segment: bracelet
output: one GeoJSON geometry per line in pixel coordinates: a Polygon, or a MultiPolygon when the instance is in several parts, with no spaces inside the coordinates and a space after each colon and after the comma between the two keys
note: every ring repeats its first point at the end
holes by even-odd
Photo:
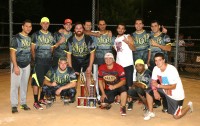
{"type": "Polygon", "coordinates": [[[160,84],[159,85],[158,83],[157,88],[160,88],[160,84]]]}

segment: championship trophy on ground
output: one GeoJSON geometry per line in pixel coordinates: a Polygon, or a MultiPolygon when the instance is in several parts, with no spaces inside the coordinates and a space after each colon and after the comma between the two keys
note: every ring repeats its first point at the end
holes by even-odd
{"type": "Polygon", "coordinates": [[[81,72],[78,78],[77,91],[77,96],[78,94],[77,100],[78,98],[77,108],[96,108],[96,92],[95,83],[92,73],[91,76],[91,80],[89,85],[87,85],[86,80],[85,73],[81,71],[81,72]]]}

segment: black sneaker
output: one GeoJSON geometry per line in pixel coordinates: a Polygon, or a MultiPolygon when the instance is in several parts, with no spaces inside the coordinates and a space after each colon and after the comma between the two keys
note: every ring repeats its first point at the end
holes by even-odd
{"type": "Polygon", "coordinates": [[[126,107],[124,106],[122,107],[121,108],[121,115],[124,116],[126,115],[126,107]]]}
{"type": "Polygon", "coordinates": [[[26,110],[30,110],[30,108],[25,104],[24,104],[20,106],[20,108],[26,110]]]}
{"type": "Polygon", "coordinates": [[[133,108],[133,102],[128,102],[128,106],[127,110],[131,111],[133,108]]]}
{"type": "Polygon", "coordinates": [[[12,113],[17,113],[18,112],[17,107],[12,107],[12,113]]]}
{"type": "Polygon", "coordinates": [[[162,112],[165,113],[167,112],[167,108],[163,107],[162,112]]]}
{"type": "Polygon", "coordinates": [[[157,108],[161,106],[162,105],[155,104],[154,103],[153,108],[157,108]]]}

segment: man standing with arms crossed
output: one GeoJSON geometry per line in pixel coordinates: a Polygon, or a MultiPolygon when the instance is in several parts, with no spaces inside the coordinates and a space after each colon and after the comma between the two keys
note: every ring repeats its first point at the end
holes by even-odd
{"type": "Polygon", "coordinates": [[[31,54],[31,38],[27,35],[31,32],[32,28],[32,24],[30,20],[25,20],[22,24],[22,32],[18,33],[15,37],[13,37],[11,42],[10,44],[10,48],[11,66],[11,80],[10,97],[12,109],[12,113],[16,113],[18,112],[17,108],[18,104],[18,90],[20,87],[20,104],[21,104],[20,108],[26,110],[30,110],[26,103],[27,90],[28,82],[30,74],[30,70],[31,54]]]}
{"type": "Polygon", "coordinates": [[[47,17],[43,17],[41,20],[40,24],[41,26],[41,30],[37,31],[38,32],[33,33],[32,38],[32,42],[33,42],[31,46],[32,56],[35,63],[34,66],[34,70],[32,76],[32,84],[33,88],[34,102],[33,106],[37,109],[43,110],[42,109],[44,108],[39,104],[45,104],[46,106],[46,102],[44,99],[44,93],[42,90],[43,83],[44,77],[49,69],[50,69],[52,60],[53,42],[54,41],[52,33],[48,31],[48,30],[50,23],[48,18],[47,17]],[[41,92],[39,102],[38,100],[39,88],[41,88],[41,92]]]}

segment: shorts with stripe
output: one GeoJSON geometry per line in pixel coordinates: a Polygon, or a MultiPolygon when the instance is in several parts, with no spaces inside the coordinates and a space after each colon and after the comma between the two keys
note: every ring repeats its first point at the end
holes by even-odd
{"type": "Polygon", "coordinates": [[[32,84],[31,82],[32,86],[37,86],[42,87],[44,79],[44,77],[48,71],[50,69],[51,65],[35,64],[32,75],[32,84]]]}
{"type": "MultiPolygon", "coordinates": [[[[175,100],[171,98],[165,93],[164,93],[163,89],[157,89],[157,90],[161,97],[165,97],[167,102],[167,106],[168,106],[167,112],[172,115],[178,115],[176,116],[181,115],[181,111],[183,103],[184,100],[175,100]]],[[[147,92],[147,93],[153,97],[154,99],[154,95],[153,90],[149,88],[147,92]]]]}

